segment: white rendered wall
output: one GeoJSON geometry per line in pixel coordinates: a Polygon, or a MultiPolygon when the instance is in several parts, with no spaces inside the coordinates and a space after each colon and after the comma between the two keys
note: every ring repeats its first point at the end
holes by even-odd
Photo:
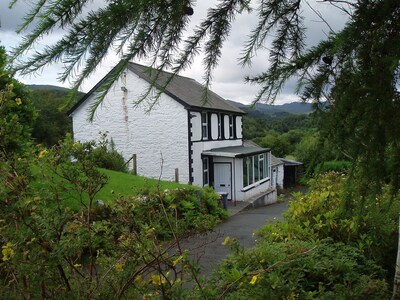
{"type": "Polygon", "coordinates": [[[179,182],[184,183],[189,183],[189,177],[187,111],[176,101],[167,95],[162,94],[157,103],[147,114],[146,111],[149,107],[149,103],[143,103],[135,107],[134,102],[138,100],[148,87],[148,83],[128,70],[114,85],[105,98],[102,106],[97,109],[93,123],[87,121],[89,105],[94,101],[94,94],[72,113],[74,138],[79,141],[99,140],[99,132],[108,132],[108,138],[113,140],[118,151],[128,160],[135,154],[137,158],[137,171],[138,175],[155,178],[160,178],[171,181],[175,179],[175,168],[179,169],[179,182]]]}
{"type": "Polygon", "coordinates": [[[284,166],[283,164],[276,166],[278,174],[277,177],[277,181],[276,183],[277,187],[281,188],[282,190],[283,186],[284,172],[284,166]]]}
{"type": "MultiPolygon", "coordinates": [[[[242,145],[242,140],[240,139],[211,140],[202,140],[201,119],[201,112],[190,112],[191,116],[191,129],[192,153],[193,165],[192,163],[193,171],[192,175],[193,177],[193,185],[203,186],[203,178],[202,161],[201,154],[205,151],[216,148],[226,147],[233,146],[238,146],[242,145]]],[[[216,114],[211,114],[211,128],[212,138],[216,138],[218,135],[218,118],[216,114]]],[[[227,120],[227,124],[225,124],[225,136],[228,137],[229,135],[229,117],[225,115],[225,120],[227,120]]],[[[237,136],[241,135],[242,128],[241,126],[237,128],[237,136]]],[[[237,116],[236,118],[241,120],[242,116],[237,116]]]]}

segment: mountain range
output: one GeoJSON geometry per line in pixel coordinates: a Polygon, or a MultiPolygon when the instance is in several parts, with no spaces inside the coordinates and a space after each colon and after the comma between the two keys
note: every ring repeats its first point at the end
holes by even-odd
{"type": "Polygon", "coordinates": [[[308,114],[314,111],[313,104],[302,102],[294,102],[277,105],[258,103],[253,106],[233,101],[232,100],[228,100],[231,104],[237,107],[246,112],[249,116],[256,117],[268,116],[273,117],[283,117],[289,114],[308,114]]]}

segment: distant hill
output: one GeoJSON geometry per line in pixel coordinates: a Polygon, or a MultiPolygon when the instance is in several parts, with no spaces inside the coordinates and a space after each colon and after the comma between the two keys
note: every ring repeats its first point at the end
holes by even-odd
{"type": "Polygon", "coordinates": [[[40,90],[57,91],[62,91],[69,92],[70,90],[70,89],[63,87],[56,86],[52,85],[37,85],[31,84],[33,85],[26,85],[27,88],[31,90],[40,90]]]}
{"type": "Polygon", "coordinates": [[[267,115],[273,117],[283,117],[289,114],[308,114],[312,112],[313,108],[311,103],[297,102],[288,103],[279,105],[274,105],[258,103],[252,108],[248,105],[234,101],[228,100],[231,104],[245,111],[249,116],[256,117],[261,117],[267,115]]]}

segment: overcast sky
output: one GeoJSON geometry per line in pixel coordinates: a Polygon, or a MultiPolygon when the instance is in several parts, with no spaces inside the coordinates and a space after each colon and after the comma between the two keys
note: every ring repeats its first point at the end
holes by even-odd
{"type": "MultiPolygon", "coordinates": [[[[224,47],[222,57],[218,66],[214,72],[213,81],[211,89],[224,98],[244,103],[251,103],[258,91],[260,86],[244,84],[244,76],[249,75],[255,75],[265,70],[268,65],[268,50],[259,51],[254,59],[251,67],[242,68],[238,63],[238,59],[243,48],[242,46],[250,31],[256,25],[257,19],[254,14],[246,14],[238,16],[232,28],[231,34],[224,47]]],[[[21,24],[24,16],[31,3],[37,0],[19,0],[16,7],[11,10],[7,9],[9,0],[0,0],[0,44],[6,47],[7,52],[22,39],[15,32],[17,26],[21,24]]],[[[308,6],[302,6],[303,14],[306,18],[307,34],[307,46],[315,45],[329,33],[329,29],[308,6]]],[[[314,0],[308,0],[310,5],[319,11],[334,30],[339,30],[344,24],[347,17],[344,13],[330,5],[314,0]]],[[[21,81],[27,84],[48,84],[69,87],[69,82],[63,83],[57,81],[57,74],[61,69],[61,65],[52,65],[44,69],[42,73],[18,78],[21,81]]],[[[84,83],[83,91],[87,92],[114,66],[118,59],[116,55],[109,55],[95,74],[84,83]]],[[[191,26],[198,24],[205,18],[207,8],[216,4],[218,0],[198,0],[192,18],[191,26]]],[[[293,94],[295,82],[290,80],[275,103],[280,103],[298,101],[298,97],[293,94]]],[[[180,75],[191,77],[202,83],[203,69],[201,62],[201,57],[197,57],[191,68],[180,75]]],[[[56,41],[61,37],[63,31],[55,31],[47,37],[38,45],[38,48],[56,41]]],[[[92,8],[101,5],[102,0],[93,0],[92,8]]]]}

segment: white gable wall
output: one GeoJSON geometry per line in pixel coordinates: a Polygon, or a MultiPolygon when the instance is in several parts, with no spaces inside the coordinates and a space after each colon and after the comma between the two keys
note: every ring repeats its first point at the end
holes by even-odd
{"type": "Polygon", "coordinates": [[[188,138],[188,115],[183,106],[166,94],[162,94],[157,103],[148,114],[146,111],[149,107],[147,102],[134,108],[134,104],[146,90],[148,83],[128,70],[125,75],[117,81],[107,95],[101,107],[97,109],[93,123],[87,122],[89,105],[94,102],[94,94],[90,97],[73,112],[73,128],[75,140],[82,141],[99,140],[100,132],[108,132],[107,136],[114,141],[117,150],[128,160],[135,154],[137,159],[137,174],[143,176],[157,178],[161,175],[161,179],[174,181],[175,177],[175,169],[179,169],[179,182],[184,183],[189,183],[188,138]]]}

